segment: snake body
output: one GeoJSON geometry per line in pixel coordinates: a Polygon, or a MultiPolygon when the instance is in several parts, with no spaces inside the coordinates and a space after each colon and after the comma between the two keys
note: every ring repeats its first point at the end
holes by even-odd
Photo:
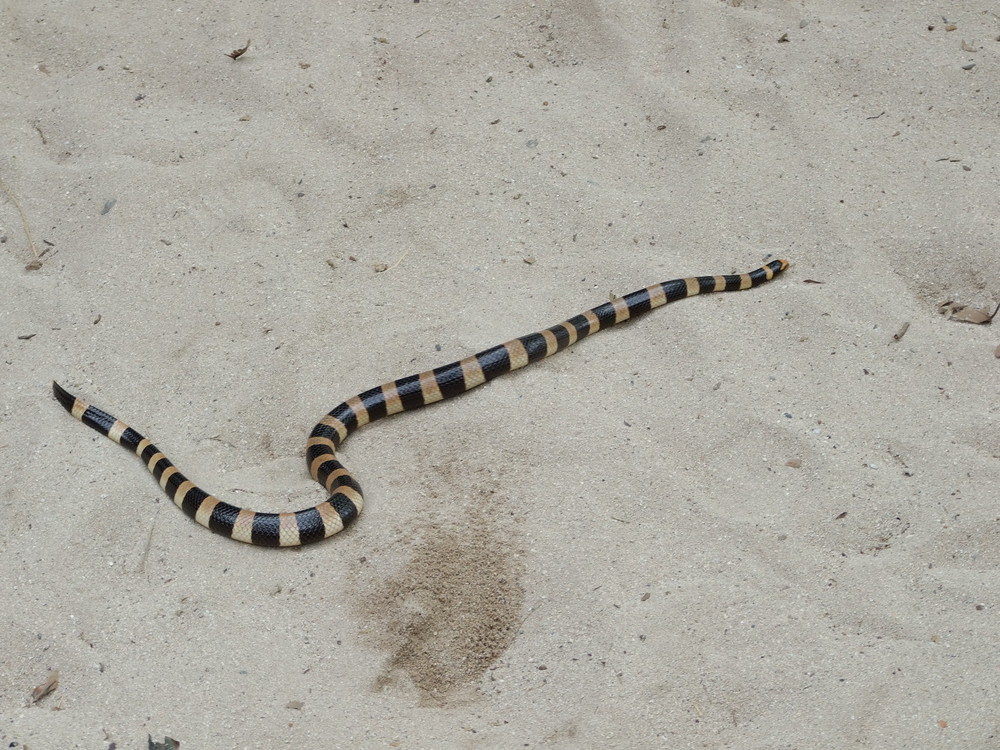
{"type": "Polygon", "coordinates": [[[257,512],[225,503],[189,481],[154,444],[116,417],[81,400],[53,381],[54,395],[70,414],[95,430],[137,454],[176,505],[203,526],[236,540],[260,546],[294,546],[314,542],[336,534],[355,520],[363,507],[361,487],[334,453],[352,432],[370,422],[457,396],[492,379],[549,356],[602,329],[636,317],[669,302],[704,293],[745,290],[770,280],[789,266],[786,260],[776,260],[745,274],[691,277],[666,281],[609,301],[549,328],[520,337],[444,366],[395,380],[363,392],[336,406],[314,427],[307,442],[306,457],[310,474],[331,496],[315,507],[284,513],[257,512]]]}

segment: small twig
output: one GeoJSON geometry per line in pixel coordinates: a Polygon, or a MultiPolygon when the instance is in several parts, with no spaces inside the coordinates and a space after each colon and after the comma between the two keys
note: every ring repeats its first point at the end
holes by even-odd
{"type": "Polygon", "coordinates": [[[529,617],[542,607],[543,602],[539,601],[539,602],[527,612],[521,620],[518,626],[517,630],[521,629],[529,617]]]}
{"type": "Polygon", "coordinates": [[[26,215],[19,202],[2,178],[0,178],[0,187],[18,210],[22,223],[24,231],[31,249],[36,259],[41,259],[38,253],[32,237],[26,215]]]}
{"type": "Polygon", "coordinates": [[[386,269],[386,271],[394,269],[397,266],[403,261],[410,251],[409,247],[393,264],[386,269]]]}
{"type": "Polygon", "coordinates": [[[151,544],[155,526],[155,516],[150,527],[144,549],[136,572],[141,573],[145,573],[145,568],[151,549],[151,544]]]}

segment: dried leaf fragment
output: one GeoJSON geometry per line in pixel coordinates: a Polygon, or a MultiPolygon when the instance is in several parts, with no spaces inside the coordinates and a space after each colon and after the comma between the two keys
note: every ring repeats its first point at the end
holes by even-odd
{"type": "Polygon", "coordinates": [[[948,319],[974,324],[985,324],[990,323],[1000,310],[1000,304],[991,312],[981,308],[976,308],[951,301],[947,301],[938,306],[938,312],[947,315],[948,319]]]}
{"type": "Polygon", "coordinates": [[[152,740],[151,735],[147,735],[148,739],[148,750],[179,750],[180,746],[180,742],[173,739],[167,736],[164,737],[163,743],[155,742],[152,740]]]}
{"type": "Polygon", "coordinates": [[[304,706],[304,702],[295,700],[297,701],[291,701],[286,704],[285,708],[296,710],[301,710],[304,706]]]}
{"type": "Polygon", "coordinates": [[[243,48],[235,49],[229,53],[225,53],[234,60],[238,59],[238,58],[248,51],[251,41],[249,38],[247,42],[243,48]]]}
{"type": "Polygon", "coordinates": [[[32,691],[31,697],[32,703],[36,703],[43,698],[55,690],[58,686],[59,678],[59,674],[58,670],[52,670],[48,675],[44,682],[35,687],[32,691]]]}

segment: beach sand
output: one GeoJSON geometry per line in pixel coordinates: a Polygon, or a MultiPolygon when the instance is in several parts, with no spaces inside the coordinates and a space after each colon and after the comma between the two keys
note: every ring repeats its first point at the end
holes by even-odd
{"type": "Polygon", "coordinates": [[[0,741],[8,748],[142,748],[169,735],[186,748],[1000,748],[1000,370],[998,326],[965,324],[938,313],[944,301],[989,308],[1000,302],[1000,18],[993,3],[623,2],[191,3],[98,5],[72,1],[11,3],[0,17],[0,179],[2,383],[0,387],[0,741]],[[227,501],[259,510],[293,511],[324,499],[302,465],[307,432],[326,411],[355,393],[553,324],[604,301],[668,278],[749,271],[776,257],[792,262],[780,278],[750,291],[684,300],[446,403],[377,423],[351,437],[341,454],[367,492],[364,513],[346,533],[293,551],[250,547],[207,532],[174,507],[134,456],[72,419],[51,396],[52,379],[150,437],[192,480],[227,501]],[[59,687],[33,705],[29,693],[55,669],[59,687]]]}

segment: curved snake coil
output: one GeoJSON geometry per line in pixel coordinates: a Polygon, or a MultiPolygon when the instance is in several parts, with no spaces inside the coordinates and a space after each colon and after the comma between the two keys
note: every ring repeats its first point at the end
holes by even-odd
{"type": "Polygon", "coordinates": [[[307,442],[306,458],[311,476],[331,494],[327,500],[314,507],[291,513],[258,512],[230,505],[203,491],[179,472],[154,444],[119,419],[81,400],[53,381],[53,393],[66,410],[85,424],[137,454],[176,505],[203,526],[238,541],[264,546],[294,546],[318,541],[341,531],[357,517],[363,506],[362,488],[335,456],[335,451],[355,429],[382,418],[457,396],[496,377],[553,354],[598,331],[636,317],[669,302],[704,293],[745,290],[770,280],[789,266],[786,260],[775,260],[760,268],[745,274],[692,277],[663,282],[610,301],[545,330],[508,341],[451,364],[389,382],[355,396],[337,406],[314,427],[307,442]]]}

